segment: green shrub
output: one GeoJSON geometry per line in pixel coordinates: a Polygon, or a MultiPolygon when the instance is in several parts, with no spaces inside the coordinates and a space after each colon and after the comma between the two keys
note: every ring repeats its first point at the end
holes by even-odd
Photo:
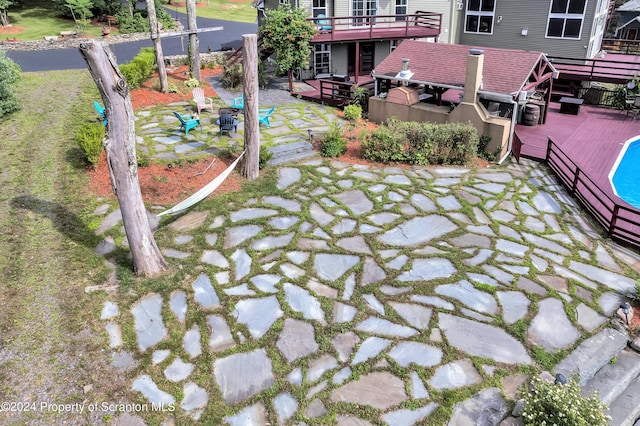
{"type": "Polygon", "coordinates": [[[262,169],[267,166],[267,163],[271,160],[273,156],[273,152],[267,149],[264,145],[260,145],[259,158],[259,169],[262,169]]]}
{"type": "Polygon", "coordinates": [[[220,79],[222,86],[226,89],[230,89],[235,88],[241,85],[242,81],[242,67],[240,63],[237,63],[231,66],[225,66],[224,71],[220,79]]]}
{"type": "Polygon", "coordinates": [[[494,152],[488,152],[486,149],[491,140],[491,136],[487,134],[480,135],[478,146],[478,153],[479,157],[483,159],[491,162],[496,160],[499,153],[501,149],[498,149],[494,152]]]}
{"type": "Polygon", "coordinates": [[[190,78],[184,82],[184,86],[188,88],[194,88],[199,86],[200,84],[198,80],[194,78],[190,78]]]}
{"type": "Polygon", "coordinates": [[[0,50],[0,118],[19,109],[20,107],[19,100],[16,89],[16,84],[20,77],[20,68],[13,60],[5,56],[4,52],[0,50]]]}
{"type": "Polygon", "coordinates": [[[345,139],[342,134],[342,131],[340,127],[337,123],[333,122],[330,126],[330,129],[324,137],[321,143],[320,154],[324,157],[336,157],[340,156],[346,152],[347,144],[345,139]]]}
{"type": "Polygon", "coordinates": [[[629,294],[629,298],[630,298],[636,302],[640,303],[640,281],[637,281],[635,285],[635,286],[634,290],[630,291],[629,294]]]}
{"type": "MultiPolygon", "coordinates": [[[[135,10],[133,12],[133,16],[130,15],[128,8],[120,8],[118,12],[115,14],[116,22],[121,33],[150,32],[150,27],[147,14],[147,9],[135,10]]],[[[156,11],[157,19],[164,29],[174,29],[175,25],[174,21],[170,14],[162,7],[160,7],[160,3],[156,0],[156,11]]]]}
{"type": "Polygon", "coordinates": [[[369,97],[369,91],[366,87],[357,86],[354,90],[353,101],[353,105],[360,105],[364,110],[367,106],[368,101],[369,97]]]}
{"type": "Polygon", "coordinates": [[[449,123],[443,124],[408,122],[402,122],[395,118],[391,118],[385,126],[381,126],[362,142],[363,156],[370,161],[382,162],[399,161],[422,165],[431,164],[444,164],[463,165],[469,163],[477,154],[478,138],[476,130],[470,123],[449,123]]]}
{"type": "Polygon", "coordinates": [[[582,396],[580,387],[576,380],[571,378],[566,385],[557,385],[537,377],[532,380],[532,389],[524,398],[524,406],[522,418],[525,425],[537,426],[542,425],[573,426],[607,426],[610,419],[605,413],[607,409],[606,405],[600,402],[597,396],[593,394],[586,398],[582,396]]]}
{"type": "Polygon", "coordinates": [[[362,116],[362,108],[358,105],[353,104],[355,105],[348,105],[344,107],[344,118],[350,121],[354,121],[360,119],[362,116]]]}
{"type": "Polygon", "coordinates": [[[139,53],[129,63],[118,66],[128,84],[130,89],[134,89],[140,87],[143,82],[150,77],[156,68],[155,59],[156,61],[155,53],[153,49],[154,48],[146,47],[141,49],[139,53]]]}
{"type": "Polygon", "coordinates": [[[98,123],[87,123],[82,125],[78,130],[76,134],[76,140],[79,146],[83,151],[88,162],[95,168],[101,157],[103,149],[102,141],[105,135],[105,130],[102,122],[98,123]]]}

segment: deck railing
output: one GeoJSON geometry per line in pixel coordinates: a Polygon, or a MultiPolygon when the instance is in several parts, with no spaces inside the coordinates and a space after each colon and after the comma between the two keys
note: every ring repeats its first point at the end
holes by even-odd
{"type": "Polygon", "coordinates": [[[548,138],[546,158],[547,163],[570,193],[581,202],[584,207],[606,231],[609,238],[640,250],[640,211],[617,203],[609,196],[563,152],[555,142],[548,138]]]}
{"type": "Polygon", "coordinates": [[[394,37],[400,38],[413,36],[417,28],[428,30],[438,35],[441,27],[442,14],[433,12],[419,12],[412,14],[375,15],[333,16],[308,18],[308,20],[313,22],[316,26],[320,35],[324,34],[329,35],[328,39],[333,40],[342,31],[349,31],[355,33],[359,33],[362,37],[369,38],[375,38],[376,34],[384,31],[388,32],[389,30],[398,31],[393,33],[394,37]]]}
{"type": "Polygon", "coordinates": [[[320,87],[320,99],[321,103],[333,106],[342,107],[349,104],[353,98],[353,94],[356,86],[353,82],[341,82],[328,79],[319,79],[320,87]]]}
{"type": "Polygon", "coordinates": [[[561,80],[564,74],[570,75],[572,80],[578,79],[584,81],[595,81],[611,83],[622,83],[632,80],[635,75],[640,73],[640,63],[629,61],[620,61],[603,58],[595,58],[591,59],[549,56],[549,60],[560,73],[561,80]]]}
{"type": "Polygon", "coordinates": [[[640,54],[640,40],[620,39],[602,39],[602,50],[620,53],[629,54],[640,54]]]}

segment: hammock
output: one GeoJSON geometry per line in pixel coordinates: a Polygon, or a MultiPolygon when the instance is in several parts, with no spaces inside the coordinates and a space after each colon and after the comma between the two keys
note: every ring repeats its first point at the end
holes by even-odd
{"type": "Polygon", "coordinates": [[[176,205],[170,209],[157,214],[158,217],[163,215],[179,213],[201,201],[213,192],[228,176],[233,170],[246,151],[243,151],[237,159],[231,164],[230,164],[226,170],[205,186],[189,197],[176,205]]]}

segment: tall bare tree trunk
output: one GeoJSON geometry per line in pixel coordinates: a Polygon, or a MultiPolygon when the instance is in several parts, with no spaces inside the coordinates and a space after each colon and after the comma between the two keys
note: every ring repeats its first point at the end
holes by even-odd
{"type": "Polygon", "coordinates": [[[151,38],[153,43],[156,56],[156,60],[158,68],[158,72],[160,81],[160,91],[163,93],[168,93],[168,81],[162,48],[161,41],[159,37],[158,23],[156,13],[155,4],[155,0],[147,0],[147,8],[150,27],[151,38]]]}
{"type": "MultiPolygon", "coordinates": [[[[196,32],[189,34],[189,62],[192,74],[191,77],[201,82],[199,46],[199,39],[196,32]]],[[[188,30],[197,30],[196,13],[196,4],[195,0],[186,0],[188,30]]]]}
{"type": "Polygon", "coordinates": [[[244,109],[245,126],[244,127],[245,132],[244,137],[245,153],[241,169],[241,174],[248,179],[253,180],[259,176],[259,156],[260,146],[258,112],[258,95],[259,91],[258,76],[258,69],[257,65],[258,61],[257,38],[257,34],[246,34],[242,36],[243,38],[243,71],[244,109]]]}
{"type": "Polygon", "coordinates": [[[105,104],[106,116],[108,120],[107,133],[104,142],[112,185],[119,204],[136,274],[143,276],[154,276],[166,271],[168,267],[156,243],[149,223],[138,180],[134,117],[128,86],[111,51],[103,44],[94,41],[80,44],[80,51],[99,90],[105,104]]]}

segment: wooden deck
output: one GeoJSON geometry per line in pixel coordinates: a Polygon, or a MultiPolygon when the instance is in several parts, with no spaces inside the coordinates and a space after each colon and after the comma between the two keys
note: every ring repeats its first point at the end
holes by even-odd
{"type": "Polygon", "coordinates": [[[442,14],[430,12],[416,12],[415,14],[393,15],[340,16],[318,17],[307,19],[317,25],[318,31],[311,43],[336,43],[345,42],[387,40],[413,38],[437,38],[440,34],[442,22],[442,14]]]}
{"type": "Polygon", "coordinates": [[[516,133],[524,144],[521,151],[522,156],[539,160],[544,160],[546,156],[547,142],[549,137],[586,173],[595,181],[609,187],[608,180],[608,175],[625,141],[631,137],[640,135],[640,116],[636,119],[622,111],[606,109],[587,105],[580,106],[580,115],[560,114],[560,103],[553,102],[549,104],[546,124],[533,126],[516,125],[516,133]]]}
{"type": "Polygon", "coordinates": [[[578,115],[560,114],[560,103],[551,103],[545,124],[533,126],[517,125],[515,130],[517,137],[523,142],[521,156],[544,161],[547,157],[548,141],[550,137],[564,155],[559,155],[556,149],[550,159],[552,167],[572,193],[601,224],[612,238],[640,249],[640,211],[615,195],[609,180],[609,175],[618,157],[625,142],[629,139],[640,135],[640,116],[636,119],[625,112],[583,105],[578,115]]]}
{"type": "MultiPolygon", "coordinates": [[[[314,89],[292,93],[292,96],[299,96],[301,99],[318,103],[323,103],[321,92],[320,80],[314,80],[304,80],[305,83],[314,89]]],[[[357,86],[363,86],[370,85],[373,81],[372,77],[368,75],[358,76],[357,86]]],[[[324,101],[324,103],[329,105],[338,106],[342,105],[345,101],[342,99],[338,99],[337,102],[332,102],[330,98],[324,101]]],[[[325,97],[330,96],[327,92],[327,88],[325,88],[325,97]]],[[[351,75],[351,81],[354,82],[355,78],[351,75]]]]}

